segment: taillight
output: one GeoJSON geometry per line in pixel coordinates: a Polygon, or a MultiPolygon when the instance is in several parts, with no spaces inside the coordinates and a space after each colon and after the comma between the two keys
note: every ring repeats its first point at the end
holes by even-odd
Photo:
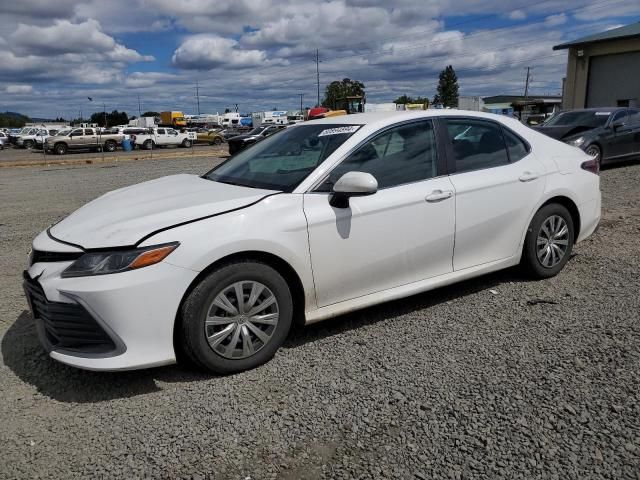
{"type": "Polygon", "coordinates": [[[597,159],[594,159],[583,162],[580,167],[584,170],[588,171],[597,175],[599,175],[600,169],[600,164],[598,160],[597,159]]]}

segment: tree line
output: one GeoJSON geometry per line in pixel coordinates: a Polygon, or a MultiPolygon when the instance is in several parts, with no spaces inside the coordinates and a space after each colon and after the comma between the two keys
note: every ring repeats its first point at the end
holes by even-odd
{"type": "MultiPolygon", "coordinates": [[[[436,93],[431,101],[426,97],[421,96],[413,97],[406,95],[402,95],[395,99],[393,103],[400,104],[430,104],[441,105],[444,107],[457,107],[459,95],[459,88],[456,74],[452,66],[450,65],[439,73],[439,80],[436,93]]],[[[343,109],[348,97],[364,97],[365,86],[362,82],[346,78],[340,81],[334,81],[327,85],[321,105],[328,108],[337,109],[343,109]]]]}

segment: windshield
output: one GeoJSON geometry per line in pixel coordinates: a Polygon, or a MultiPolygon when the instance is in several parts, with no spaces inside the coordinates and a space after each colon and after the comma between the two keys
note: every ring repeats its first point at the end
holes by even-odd
{"type": "Polygon", "coordinates": [[[547,126],[582,126],[595,128],[604,126],[611,113],[610,111],[590,111],[576,111],[560,113],[550,118],[544,125],[547,126]]]}
{"type": "Polygon", "coordinates": [[[329,124],[304,125],[282,130],[242,151],[206,174],[204,178],[219,182],[257,188],[290,192],[333,152],[358,130],[359,125],[329,124]]]}
{"type": "Polygon", "coordinates": [[[252,135],[258,135],[263,131],[264,131],[266,127],[256,127],[247,134],[252,135]]]}

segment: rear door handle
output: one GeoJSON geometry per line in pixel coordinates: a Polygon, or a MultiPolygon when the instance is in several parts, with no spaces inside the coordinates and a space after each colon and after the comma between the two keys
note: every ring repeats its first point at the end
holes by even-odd
{"type": "Polygon", "coordinates": [[[534,180],[538,178],[538,174],[533,172],[528,172],[528,171],[523,173],[519,176],[519,180],[522,182],[529,182],[534,180]]]}
{"type": "Polygon", "coordinates": [[[426,196],[425,200],[428,202],[438,202],[452,197],[453,193],[452,191],[451,191],[434,190],[432,193],[427,196],[426,196]]]}

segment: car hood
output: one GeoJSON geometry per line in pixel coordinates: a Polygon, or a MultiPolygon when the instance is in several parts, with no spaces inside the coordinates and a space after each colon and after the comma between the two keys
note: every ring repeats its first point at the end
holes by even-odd
{"type": "Polygon", "coordinates": [[[251,139],[255,138],[255,136],[246,134],[242,134],[244,135],[239,135],[231,137],[227,140],[230,141],[234,142],[237,141],[243,141],[247,139],[251,139]]]}
{"type": "Polygon", "coordinates": [[[157,179],[110,192],[88,203],[52,227],[49,232],[56,239],[88,249],[132,246],[151,233],[184,223],[248,206],[275,192],[270,190],[264,190],[232,185],[207,180],[195,175],[180,174],[157,179]]]}
{"type": "Polygon", "coordinates": [[[533,129],[550,137],[555,139],[560,140],[589,131],[590,132],[596,129],[590,126],[571,125],[571,126],[543,126],[532,127],[533,129]]]}

